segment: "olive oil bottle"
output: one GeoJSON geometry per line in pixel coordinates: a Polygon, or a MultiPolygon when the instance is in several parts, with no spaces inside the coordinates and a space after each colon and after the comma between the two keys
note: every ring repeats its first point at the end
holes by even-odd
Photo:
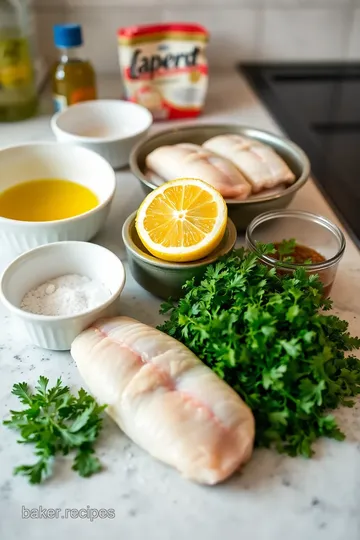
{"type": "Polygon", "coordinates": [[[73,104],[83,101],[96,99],[97,95],[96,90],[96,78],[94,70],[89,61],[81,59],[79,49],[83,42],[81,26],[77,24],[54,25],[54,38],[55,46],[60,50],[60,61],[54,66],[53,73],[53,99],[55,111],[60,111],[73,104]]]}
{"type": "Polygon", "coordinates": [[[37,104],[37,98],[34,73],[28,37],[29,23],[27,4],[21,0],[0,0],[0,122],[6,122],[22,120],[31,116],[36,112],[37,104]]]}

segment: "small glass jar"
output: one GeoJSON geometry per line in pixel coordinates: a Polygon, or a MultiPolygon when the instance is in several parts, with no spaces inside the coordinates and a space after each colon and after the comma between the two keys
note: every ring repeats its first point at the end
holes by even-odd
{"type": "Polygon", "coordinates": [[[339,228],[325,217],[303,211],[280,210],[263,213],[255,218],[249,225],[246,232],[246,244],[249,249],[259,254],[260,261],[269,266],[277,268],[278,273],[286,274],[292,273],[300,267],[305,268],[307,274],[318,274],[324,286],[324,296],[328,298],[335,278],[338,265],[344,253],[346,242],[343,234],[339,228]],[[301,264],[280,261],[270,255],[261,255],[257,247],[257,243],[277,243],[294,238],[297,244],[311,248],[324,257],[325,261],[317,263],[301,264]]]}

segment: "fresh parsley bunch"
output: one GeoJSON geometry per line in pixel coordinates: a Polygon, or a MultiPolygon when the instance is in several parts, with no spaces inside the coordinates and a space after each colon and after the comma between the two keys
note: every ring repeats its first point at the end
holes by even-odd
{"type": "MultiPolygon", "coordinates": [[[[279,451],[293,455],[312,456],[312,443],[321,435],[343,440],[344,436],[337,426],[335,420],[327,411],[340,405],[353,406],[351,398],[360,392],[360,362],[355,356],[346,356],[347,352],[360,347],[360,340],[349,335],[347,322],[323,312],[331,308],[331,301],[322,297],[323,287],[317,275],[307,276],[303,268],[290,275],[277,275],[274,269],[259,263],[257,254],[240,249],[218,262],[208,266],[203,279],[198,283],[193,279],[184,284],[184,295],[177,304],[170,301],[162,305],[162,313],[170,313],[170,318],[159,329],[181,341],[240,395],[252,410],[256,421],[256,443],[260,446],[275,446],[279,451]]],[[[264,253],[272,253],[273,245],[261,247],[264,253]]]]}
{"type": "Polygon", "coordinates": [[[21,474],[28,477],[30,483],[37,484],[51,475],[51,467],[55,454],[67,455],[72,449],[76,451],[73,468],[80,476],[87,477],[97,472],[102,468],[98,459],[94,454],[93,443],[97,438],[102,426],[102,419],[101,414],[105,407],[97,405],[96,401],[84,390],[80,389],[77,397],[71,394],[67,386],[63,386],[60,377],[53,388],[48,388],[49,380],[41,375],[33,393],[26,382],[13,385],[12,393],[27,407],[19,411],[10,411],[12,419],[4,421],[4,424],[19,431],[21,436],[20,443],[30,443],[35,445],[35,454],[38,458],[37,462],[32,465],[22,465],[14,468],[14,474],[21,474]]]}

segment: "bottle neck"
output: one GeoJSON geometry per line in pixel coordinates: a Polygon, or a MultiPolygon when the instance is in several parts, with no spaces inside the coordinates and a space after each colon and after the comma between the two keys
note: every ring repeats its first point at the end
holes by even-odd
{"type": "Polygon", "coordinates": [[[80,47],[72,47],[70,48],[59,48],[60,58],[60,59],[62,63],[73,62],[82,60],[80,49],[80,47]]]}

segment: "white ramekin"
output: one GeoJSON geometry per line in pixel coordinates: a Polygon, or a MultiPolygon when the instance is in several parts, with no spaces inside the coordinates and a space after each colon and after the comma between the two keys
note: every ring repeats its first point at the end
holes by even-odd
{"type": "Polygon", "coordinates": [[[113,169],[102,157],[87,149],[67,143],[44,142],[8,147],[0,150],[0,192],[17,184],[36,179],[49,179],[53,178],[73,181],[87,187],[96,194],[99,200],[99,205],[87,212],[74,217],[56,221],[36,222],[21,221],[0,217],[0,247],[8,246],[19,254],[40,245],[58,241],[73,240],[85,241],[91,239],[100,229],[106,220],[115,191],[116,185],[116,178],[113,169]]]}
{"type": "Polygon", "coordinates": [[[5,270],[0,281],[0,299],[13,315],[16,330],[24,331],[32,344],[46,349],[57,350],[69,350],[72,342],[79,333],[99,318],[116,315],[118,311],[119,298],[125,284],[125,271],[123,265],[116,255],[107,249],[95,244],[84,242],[58,242],[36,248],[22,255],[13,261],[5,270]],[[67,274],[77,274],[86,276],[101,283],[110,290],[111,294],[110,298],[98,307],[74,316],[47,316],[30,313],[20,308],[22,299],[27,292],[50,279],[67,274]]]}
{"type": "Polygon", "coordinates": [[[79,103],[71,106],[67,109],[54,115],[51,121],[51,126],[54,134],[59,141],[71,142],[83,146],[96,152],[106,159],[114,168],[122,167],[128,164],[131,151],[134,145],[146,136],[153,122],[152,115],[146,108],[130,102],[119,100],[96,100],[79,103]]]}

